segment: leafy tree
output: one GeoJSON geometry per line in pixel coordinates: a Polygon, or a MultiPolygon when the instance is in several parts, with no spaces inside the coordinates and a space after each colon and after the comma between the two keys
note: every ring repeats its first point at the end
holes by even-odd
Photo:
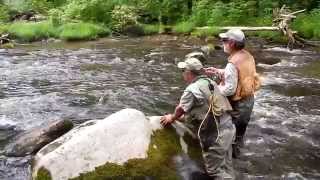
{"type": "Polygon", "coordinates": [[[10,16],[9,13],[9,7],[1,3],[0,6],[0,22],[5,22],[9,21],[10,16]]]}
{"type": "Polygon", "coordinates": [[[112,12],[112,23],[113,29],[120,32],[124,30],[124,28],[128,26],[137,24],[137,15],[135,7],[124,5],[119,5],[114,8],[112,12]]]}

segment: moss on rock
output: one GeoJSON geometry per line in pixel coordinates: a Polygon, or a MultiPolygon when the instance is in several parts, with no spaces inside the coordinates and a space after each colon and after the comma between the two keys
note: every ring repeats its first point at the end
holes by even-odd
{"type": "Polygon", "coordinates": [[[132,159],[127,162],[123,165],[118,165],[114,163],[107,163],[97,168],[92,172],[85,173],[80,175],[79,177],[73,178],[73,180],[82,180],[111,179],[127,179],[149,177],[155,177],[158,179],[170,180],[173,179],[178,179],[178,177],[175,170],[174,163],[172,163],[172,157],[182,152],[178,137],[173,128],[167,128],[162,130],[158,130],[152,135],[150,146],[149,144],[148,157],[145,159],[132,159]]]}
{"type": "Polygon", "coordinates": [[[50,172],[46,169],[42,167],[38,170],[35,180],[52,180],[52,178],[50,172]]]}

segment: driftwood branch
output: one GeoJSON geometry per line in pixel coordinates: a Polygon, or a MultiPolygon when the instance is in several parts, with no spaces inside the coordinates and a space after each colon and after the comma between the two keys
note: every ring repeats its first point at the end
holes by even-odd
{"type": "Polygon", "coordinates": [[[11,42],[11,39],[7,38],[9,37],[9,34],[4,34],[0,36],[0,45],[5,44],[11,42]]]}
{"type": "Polygon", "coordinates": [[[305,11],[305,9],[293,12],[292,12],[284,5],[283,5],[280,10],[275,10],[273,14],[274,15],[273,26],[277,26],[286,37],[287,35],[288,41],[288,47],[291,48],[295,44],[302,45],[303,47],[304,43],[298,38],[297,40],[297,32],[292,30],[290,27],[292,21],[297,17],[294,15],[305,11]]]}

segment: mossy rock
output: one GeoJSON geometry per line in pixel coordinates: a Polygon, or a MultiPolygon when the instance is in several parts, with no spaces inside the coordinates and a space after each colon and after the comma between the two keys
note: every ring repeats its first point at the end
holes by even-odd
{"type": "Polygon", "coordinates": [[[41,167],[38,171],[37,178],[36,176],[35,180],[52,180],[52,178],[50,172],[46,169],[42,167],[42,169],[41,167]]]}
{"type": "Polygon", "coordinates": [[[72,179],[74,180],[86,180],[109,179],[126,179],[150,177],[155,177],[158,179],[170,180],[179,179],[178,175],[176,173],[174,164],[172,158],[176,155],[180,154],[182,151],[179,141],[179,138],[173,128],[166,128],[168,129],[158,130],[153,134],[149,147],[148,154],[148,158],[144,159],[132,159],[122,165],[118,165],[113,163],[107,163],[102,166],[95,168],[95,171],[82,174],[78,177],[72,179]]]}

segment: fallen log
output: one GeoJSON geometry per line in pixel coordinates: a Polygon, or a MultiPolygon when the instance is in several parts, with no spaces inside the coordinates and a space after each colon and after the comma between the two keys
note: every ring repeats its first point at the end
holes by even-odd
{"type": "MultiPolygon", "coordinates": [[[[219,27],[219,29],[224,30],[236,29],[240,29],[244,31],[279,31],[279,28],[277,27],[268,26],[262,27],[253,27],[237,26],[226,26],[222,27],[219,27]]],[[[211,27],[207,26],[203,26],[205,27],[199,27],[195,29],[203,30],[208,29],[211,27]]]]}

